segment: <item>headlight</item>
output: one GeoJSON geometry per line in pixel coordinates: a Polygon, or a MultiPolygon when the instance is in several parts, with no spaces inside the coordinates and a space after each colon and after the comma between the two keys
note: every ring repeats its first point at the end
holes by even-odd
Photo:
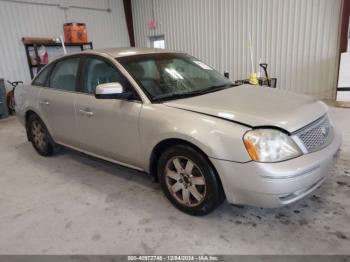
{"type": "Polygon", "coordinates": [[[252,160],[262,162],[277,162],[281,161],[286,160],[300,156],[303,153],[293,140],[287,135],[280,131],[273,129],[255,129],[246,133],[243,138],[246,148],[252,160]]]}

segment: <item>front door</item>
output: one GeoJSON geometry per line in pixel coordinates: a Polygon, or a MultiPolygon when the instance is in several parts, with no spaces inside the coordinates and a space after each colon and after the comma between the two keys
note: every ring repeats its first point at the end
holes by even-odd
{"type": "Polygon", "coordinates": [[[77,124],[79,147],[93,154],[137,167],[139,166],[140,160],[139,125],[139,117],[142,105],[141,101],[136,98],[132,101],[112,99],[95,99],[95,95],[96,86],[103,83],[118,82],[126,89],[132,89],[131,85],[115,66],[108,61],[94,56],[89,56],[84,58],[80,84],[80,94],[77,95],[75,107],[77,118],[77,124]]]}

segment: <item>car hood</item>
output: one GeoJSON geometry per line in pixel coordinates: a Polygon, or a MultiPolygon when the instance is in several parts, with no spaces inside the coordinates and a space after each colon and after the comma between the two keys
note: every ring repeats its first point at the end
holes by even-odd
{"type": "Polygon", "coordinates": [[[304,95],[294,93],[278,89],[263,87],[258,87],[247,85],[242,85],[203,95],[166,102],[165,101],[164,105],[171,107],[195,112],[213,116],[244,124],[252,127],[265,126],[273,126],[281,128],[291,133],[303,127],[319,118],[327,113],[327,106],[323,103],[314,98],[304,95]]]}

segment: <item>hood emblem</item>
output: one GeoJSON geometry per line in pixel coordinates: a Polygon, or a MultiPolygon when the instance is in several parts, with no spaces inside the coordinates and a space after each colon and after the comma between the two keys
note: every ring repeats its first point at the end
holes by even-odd
{"type": "Polygon", "coordinates": [[[328,128],[324,127],[321,127],[321,133],[325,138],[328,134],[328,128]]]}

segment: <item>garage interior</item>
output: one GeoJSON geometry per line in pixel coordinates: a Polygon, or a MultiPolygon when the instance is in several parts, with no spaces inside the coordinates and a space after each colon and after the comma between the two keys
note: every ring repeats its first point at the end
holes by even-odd
{"type": "MultiPolygon", "coordinates": [[[[233,205],[225,202],[215,211],[204,217],[192,217],[174,208],[161,191],[160,186],[146,174],[64,148],[52,157],[46,158],[39,156],[27,140],[25,130],[14,115],[10,115],[6,107],[0,109],[0,255],[26,255],[31,254],[68,255],[167,254],[266,255],[349,255],[350,239],[350,112],[350,32],[349,28],[350,0],[344,0],[163,0],[0,0],[0,77],[3,81],[4,96],[0,96],[1,106],[6,104],[6,94],[13,88],[6,81],[22,81],[28,84],[41,67],[42,53],[46,54],[48,61],[63,55],[62,42],[40,44],[25,42],[30,37],[59,39],[65,35],[63,25],[71,22],[82,23],[86,26],[88,40],[83,43],[66,43],[64,47],[68,53],[80,52],[84,49],[96,49],[114,47],[152,47],[183,51],[200,59],[234,81],[246,81],[251,72],[251,53],[254,54],[254,64],[267,63],[270,79],[276,79],[275,88],[313,96],[327,103],[331,117],[342,133],[343,142],[330,176],[322,186],[302,200],[282,208],[272,209],[233,205]]],[[[264,71],[257,65],[258,76],[264,77],[264,71]]]]}

